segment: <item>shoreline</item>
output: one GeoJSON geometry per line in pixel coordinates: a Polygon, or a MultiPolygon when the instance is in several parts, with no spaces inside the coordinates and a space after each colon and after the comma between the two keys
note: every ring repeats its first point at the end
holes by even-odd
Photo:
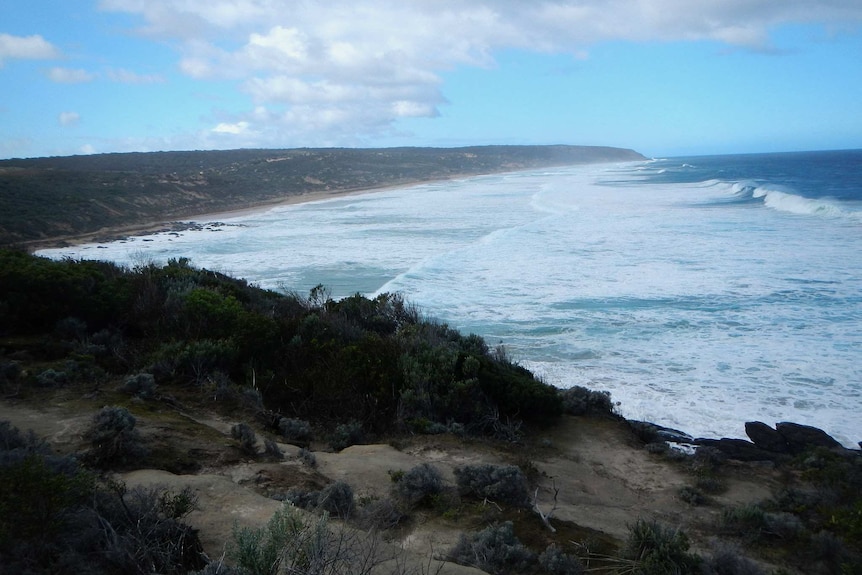
{"type": "Polygon", "coordinates": [[[407,181],[400,183],[366,187],[311,191],[293,194],[267,201],[257,202],[248,205],[222,209],[210,212],[182,214],[153,221],[101,228],[93,232],[21,242],[18,246],[32,254],[44,249],[53,249],[116,241],[132,237],[146,236],[164,232],[183,231],[195,226],[190,224],[234,218],[267,212],[275,208],[361,195],[390,190],[411,188],[422,185],[507,172],[509,171],[457,174],[448,177],[423,180],[407,181]]]}

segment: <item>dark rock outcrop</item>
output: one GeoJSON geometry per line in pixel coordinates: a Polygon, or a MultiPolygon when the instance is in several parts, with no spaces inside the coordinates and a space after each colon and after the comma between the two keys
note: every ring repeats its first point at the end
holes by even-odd
{"type": "Polygon", "coordinates": [[[780,434],[787,444],[790,453],[796,454],[801,453],[811,448],[818,447],[822,447],[830,449],[843,449],[842,445],[824,431],[815,427],[789,422],[778,422],[776,426],[777,433],[780,434]]]}
{"type": "Polygon", "coordinates": [[[627,420],[627,422],[636,435],[645,443],[651,443],[659,441],[663,441],[675,443],[692,443],[693,437],[684,432],[674,429],[661,426],[647,421],[627,420]]]}
{"type": "Polygon", "coordinates": [[[781,454],[766,450],[759,447],[753,443],[742,439],[725,438],[719,439],[705,439],[701,438],[693,441],[693,444],[701,447],[706,446],[715,448],[722,452],[727,458],[739,461],[775,461],[786,457],[781,454]]]}
{"type": "Polygon", "coordinates": [[[766,424],[758,421],[745,423],[745,433],[758,448],[777,453],[789,453],[790,451],[786,440],[779,432],[766,424]]]}

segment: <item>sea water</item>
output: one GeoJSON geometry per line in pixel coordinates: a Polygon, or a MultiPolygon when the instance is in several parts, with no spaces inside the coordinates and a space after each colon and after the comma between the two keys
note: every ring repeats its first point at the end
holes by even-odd
{"type": "Polygon", "coordinates": [[[648,420],[702,437],[744,437],[744,421],[793,421],[821,427],[850,447],[862,437],[862,151],[654,159],[645,162],[546,169],[427,184],[289,206],[217,222],[201,221],[203,229],[39,252],[46,256],[106,259],[130,265],[187,256],[196,265],[242,277],[263,287],[304,293],[321,283],[337,296],[399,292],[429,315],[464,332],[481,334],[491,346],[504,345],[509,355],[546,381],[562,388],[577,385],[609,391],[624,417],[648,420]]]}

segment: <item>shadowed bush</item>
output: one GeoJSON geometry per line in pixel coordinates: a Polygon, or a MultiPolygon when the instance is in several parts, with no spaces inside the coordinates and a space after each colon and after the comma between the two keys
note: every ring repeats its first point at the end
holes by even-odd
{"type": "Polygon", "coordinates": [[[313,434],[311,426],[309,422],[305,420],[282,417],[277,424],[280,432],[288,441],[301,442],[310,442],[313,438],[313,434]]]}
{"type": "Polygon", "coordinates": [[[353,512],[355,506],[353,490],[348,484],[342,481],[337,481],[318,491],[309,491],[298,489],[291,489],[285,495],[285,499],[297,507],[314,511],[324,511],[342,518],[348,518],[353,512]]]}
{"type": "Polygon", "coordinates": [[[564,413],[577,416],[590,414],[611,415],[615,415],[614,406],[609,392],[605,391],[596,391],[580,386],[572,386],[574,387],[560,390],[559,393],[561,399],[564,413]]]}
{"type": "Polygon", "coordinates": [[[509,465],[475,464],[456,467],[454,471],[459,492],[461,495],[481,499],[489,499],[498,503],[505,503],[517,506],[527,506],[529,498],[526,478],[518,466],[509,465]]]}
{"type": "Polygon", "coordinates": [[[90,441],[91,448],[85,455],[86,461],[96,467],[105,467],[115,464],[124,464],[139,460],[146,455],[147,451],[142,444],[140,436],[135,428],[136,420],[125,408],[106,406],[95,415],[91,425],[83,436],[90,441]]]}
{"type": "Polygon", "coordinates": [[[442,475],[438,469],[426,462],[412,468],[401,476],[394,485],[393,491],[397,498],[410,506],[417,505],[428,498],[441,492],[444,486],[442,475]]]}
{"type": "Polygon", "coordinates": [[[584,572],[584,567],[580,560],[577,556],[563,553],[557,546],[552,544],[538,557],[539,564],[544,571],[550,575],[582,575],[584,572]]]}
{"type": "Polygon", "coordinates": [[[232,438],[238,441],[241,449],[245,454],[253,456],[257,454],[256,443],[256,435],[253,429],[246,423],[239,423],[232,426],[231,431],[232,438]]]}
{"type": "Polygon", "coordinates": [[[475,567],[489,573],[496,575],[527,572],[536,562],[536,556],[520,542],[514,534],[511,521],[495,526],[491,526],[479,532],[469,536],[462,534],[456,546],[448,553],[447,560],[463,565],[475,567]]]}
{"type": "Polygon", "coordinates": [[[623,556],[633,562],[633,573],[641,575],[664,575],[668,574],[691,575],[698,575],[700,571],[701,560],[699,556],[689,553],[689,541],[687,536],[680,530],[668,528],[654,521],[639,520],[629,527],[629,535],[623,556]]]}

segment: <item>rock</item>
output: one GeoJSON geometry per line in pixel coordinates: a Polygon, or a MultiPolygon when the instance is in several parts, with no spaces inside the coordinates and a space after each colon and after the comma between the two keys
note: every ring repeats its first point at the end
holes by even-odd
{"type": "Polygon", "coordinates": [[[723,438],[718,440],[701,438],[693,441],[694,445],[714,447],[719,450],[729,459],[740,461],[774,461],[781,458],[783,455],[763,449],[748,441],[741,439],[723,438]]]}
{"type": "Polygon", "coordinates": [[[784,437],[776,430],[761,422],[755,421],[745,423],[745,431],[747,435],[756,446],[762,449],[778,453],[789,453],[789,447],[784,437]]]}
{"type": "Polygon", "coordinates": [[[684,432],[670,428],[663,427],[659,425],[646,421],[628,420],[627,422],[634,432],[639,437],[646,443],[651,443],[657,441],[663,441],[677,443],[691,443],[694,439],[684,432]]]}
{"type": "Polygon", "coordinates": [[[776,424],[776,430],[785,440],[791,453],[798,454],[815,447],[822,447],[830,449],[837,448],[842,448],[841,444],[824,431],[818,428],[789,422],[780,422],[776,424]]]}

